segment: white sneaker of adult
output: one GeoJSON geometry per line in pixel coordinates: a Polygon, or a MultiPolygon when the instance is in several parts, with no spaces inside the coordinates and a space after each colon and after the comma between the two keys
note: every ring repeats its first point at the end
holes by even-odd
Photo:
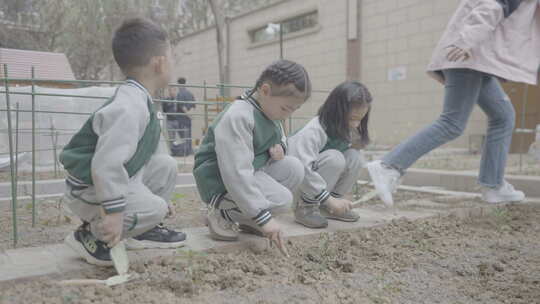
{"type": "Polygon", "coordinates": [[[400,179],[401,175],[397,170],[389,168],[383,166],[380,160],[376,160],[378,161],[373,161],[367,164],[367,168],[371,178],[373,182],[378,195],[385,205],[390,207],[394,205],[392,194],[395,190],[399,184],[400,179]]]}
{"type": "Polygon", "coordinates": [[[482,191],[482,199],[487,202],[490,203],[516,202],[523,201],[525,198],[525,194],[521,191],[513,189],[515,188],[511,184],[506,181],[504,181],[502,186],[496,189],[484,187],[482,191]]]}

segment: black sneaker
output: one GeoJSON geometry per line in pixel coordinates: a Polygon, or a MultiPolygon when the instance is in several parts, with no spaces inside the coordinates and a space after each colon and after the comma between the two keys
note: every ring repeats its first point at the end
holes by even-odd
{"type": "Polygon", "coordinates": [[[98,240],[90,231],[89,223],[83,223],[77,230],[67,236],[64,243],[74,250],[85,260],[90,264],[100,266],[114,266],[110,255],[110,249],[105,242],[98,240]]]}
{"type": "Polygon", "coordinates": [[[186,234],[182,232],[178,232],[159,224],[150,230],[132,238],[126,240],[126,247],[128,250],[151,249],[171,249],[181,247],[185,245],[184,241],[186,240],[186,234]]]}

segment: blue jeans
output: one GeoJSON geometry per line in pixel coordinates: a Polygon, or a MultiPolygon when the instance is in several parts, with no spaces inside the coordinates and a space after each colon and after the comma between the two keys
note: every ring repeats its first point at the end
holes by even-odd
{"type": "Polygon", "coordinates": [[[478,104],[488,117],[488,129],[482,153],[478,183],[483,186],[491,188],[496,188],[502,185],[506,163],[515,124],[515,111],[511,102],[503,90],[497,78],[488,74],[468,69],[451,69],[443,71],[445,82],[445,94],[443,112],[436,121],[402,143],[384,156],[382,162],[387,165],[397,169],[403,173],[408,168],[423,155],[463,134],[468,120],[475,104],[478,104]]]}

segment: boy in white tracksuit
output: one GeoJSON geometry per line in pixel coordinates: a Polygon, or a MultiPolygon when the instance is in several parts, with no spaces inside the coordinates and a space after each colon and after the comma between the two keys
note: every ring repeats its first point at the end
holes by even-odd
{"type": "Polygon", "coordinates": [[[185,234],[168,229],[160,225],[169,210],[169,203],[175,184],[177,169],[176,160],[159,150],[161,131],[160,123],[151,94],[167,85],[170,77],[170,46],[165,32],[149,20],[134,18],[125,21],[117,30],[113,39],[113,52],[119,66],[128,78],[105,104],[92,115],[64,148],[60,156],[60,161],[67,172],[66,185],[67,206],[84,222],[78,229],[66,237],[66,243],[88,262],[97,265],[112,265],[110,249],[122,239],[128,238],[132,247],[143,248],[175,248],[183,245],[185,234]]]}
{"type": "Polygon", "coordinates": [[[304,174],[302,167],[296,158],[284,155],[287,149],[282,126],[280,121],[288,117],[305,102],[309,96],[311,87],[307,73],[301,65],[287,60],[280,60],[267,67],[260,77],[254,89],[247,92],[225,109],[211,125],[195,157],[195,163],[193,172],[202,200],[209,205],[208,224],[212,237],[219,240],[236,240],[239,234],[234,228],[237,223],[244,231],[265,235],[277,241],[281,231],[279,226],[272,218],[272,209],[292,203],[293,198],[292,194],[303,180],[304,174]]]}

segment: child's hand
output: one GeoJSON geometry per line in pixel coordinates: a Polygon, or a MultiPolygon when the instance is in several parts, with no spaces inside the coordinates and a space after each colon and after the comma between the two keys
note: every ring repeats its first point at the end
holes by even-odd
{"type": "Polygon", "coordinates": [[[119,213],[103,214],[102,217],[102,222],[97,226],[103,236],[103,241],[107,243],[110,248],[114,247],[121,239],[122,235],[123,227],[123,212],[117,212],[119,213]]]}
{"type": "Polygon", "coordinates": [[[449,61],[454,62],[461,61],[465,61],[469,59],[471,57],[469,52],[454,45],[452,45],[445,48],[449,50],[446,57],[449,61]]]}
{"type": "Polygon", "coordinates": [[[280,144],[276,144],[269,149],[269,153],[273,161],[274,160],[281,160],[284,158],[285,154],[283,148],[280,144]]]}
{"type": "Polygon", "coordinates": [[[335,214],[342,215],[349,211],[352,207],[352,203],[348,200],[344,199],[340,199],[332,197],[329,197],[325,203],[328,207],[330,213],[335,214]]]}
{"type": "Polygon", "coordinates": [[[265,236],[269,238],[270,242],[270,245],[275,244],[280,251],[288,259],[289,255],[285,246],[285,242],[283,237],[283,233],[280,226],[274,219],[270,219],[266,224],[261,227],[261,231],[263,232],[265,236]]]}

